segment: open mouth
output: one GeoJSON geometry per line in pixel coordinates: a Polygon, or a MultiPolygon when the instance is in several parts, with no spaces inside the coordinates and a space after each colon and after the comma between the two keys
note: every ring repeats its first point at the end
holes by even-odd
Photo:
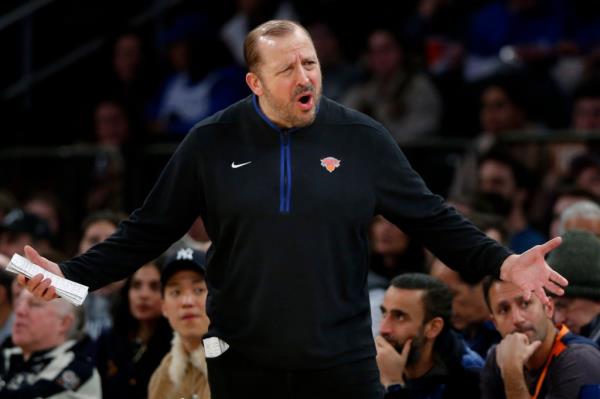
{"type": "Polygon", "coordinates": [[[301,110],[310,110],[313,106],[313,96],[310,92],[305,94],[301,95],[297,98],[297,102],[301,110]]]}

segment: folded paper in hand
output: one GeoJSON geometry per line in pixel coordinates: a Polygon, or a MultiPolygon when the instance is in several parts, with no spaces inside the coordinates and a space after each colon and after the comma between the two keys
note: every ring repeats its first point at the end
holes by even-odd
{"type": "Polygon", "coordinates": [[[38,274],[44,275],[44,278],[49,278],[52,282],[51,286],[55,287],[57,294],[66,300],[78,306],[82,304],[86,297],[88,292],[88,287],[64,278],[50,272],[31,262],[26,258],[17,254],[14,254],[10,262],[6,268],[7,271],[17,274],[22,274],[29,278],[31,278],[38,274]]]}

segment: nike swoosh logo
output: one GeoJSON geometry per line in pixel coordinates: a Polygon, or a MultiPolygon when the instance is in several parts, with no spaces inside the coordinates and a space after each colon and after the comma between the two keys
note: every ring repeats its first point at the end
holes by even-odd
{"type": "Polygon", "coordinates": [[[253,162],[252,161],[248,161],[250,162],[247,162],[239,164],[235,164],[235,162],[232,162],[231,164],[231,168],[239,168],[249,164],[253,162]]]}

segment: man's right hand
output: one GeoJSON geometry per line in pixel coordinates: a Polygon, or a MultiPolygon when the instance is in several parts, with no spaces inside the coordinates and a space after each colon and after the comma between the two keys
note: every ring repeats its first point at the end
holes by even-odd
{"type": "Polygon", "coordinates": [[[380,373],[381,382],[386,388],[390,385],[397,384],[404,384],[404,374],[406,365],[411,347],[412,340],[408,339],[403,346],[402,352],[398,353],[395,347],[379,335],[375,337],[375,341],[377,353],[376,359],[380,373]]]}
{"type": "MultiPolygon", "coordinates": [[[[51,285],[51,279],[44,279],[43,275],[39,274],[28,280],[24,275],[19,274],[17,277],[18,283],[22,285],[36,297],[46,300],[51,300],[58,297],[56,294],[55,288],[51,285]]],[[[63,278],[64,276],[58,265],[39,255],[39,254],[35,249],[27,245],[24,248],[25,255],[28,260],[49,271],[63,278]]]]}

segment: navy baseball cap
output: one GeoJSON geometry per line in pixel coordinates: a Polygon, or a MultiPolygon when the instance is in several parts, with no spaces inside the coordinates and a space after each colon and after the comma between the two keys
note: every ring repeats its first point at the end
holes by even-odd
{"type": "Polygon", "coordinates": [[[163,291],[170,278],[177,272],[181,270],[190,270],[199,272],[203,277],[206,273],[205,254],[201,251],[189,247],[185,247],[178,250],[166,258],[161,274],[161,287],[163,291]]]}

